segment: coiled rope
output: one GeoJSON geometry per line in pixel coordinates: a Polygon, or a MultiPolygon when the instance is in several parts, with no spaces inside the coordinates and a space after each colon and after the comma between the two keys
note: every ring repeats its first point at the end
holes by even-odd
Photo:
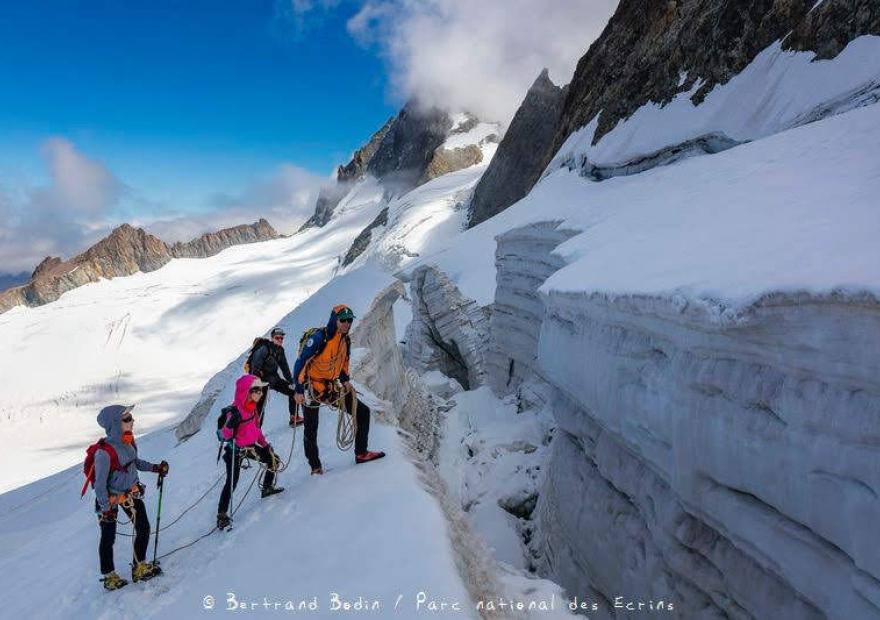
{"type": "Polygon", "coordinates": [[[336,444],[339,450],[346,451],[354,444],[357,431],[357,418],[356,414],[358,402],[356,391],[353,386],[350,390],[345,390],[338,387],[333,388],[333,393],[339,396],[329,401],[322,401],[316,397],[310,382],[307,387],[310,408],[322,405],[328,405],[338,410],[336,444]],[[346,409],[345,402],[346,396],[350,393],[352,397],[352,406],[350,410],[346,409]]]}

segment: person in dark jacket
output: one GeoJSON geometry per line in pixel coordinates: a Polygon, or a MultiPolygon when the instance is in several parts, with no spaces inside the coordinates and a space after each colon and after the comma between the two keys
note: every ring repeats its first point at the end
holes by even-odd
{"type": "MultiPolygon", "coordinates": [[[[313,474],[323,474],[317,443],[318,415],[320,404],[336,402],[340,395],[337,386],[341,384],[344,396],[343,404],[348,412],[352,413],[354,393],[349,374],[350,342],[348,334],[355,316],[351,309],[344,305],[337,305],[332,310],[326,327],[317,331],[307,340],[295,365],[295,401],[303,406],[305,422],[304,433],[304,450],[313,474]],[[307,382],[310,387],[310,402],[306,402],[305,388],[307,382]]],[[[356,422],[355,445],[355,463],[360,464],[384,457],[386,453],[367,449],[370,420],[370,408],[358,399],[354,413],[356,422]]]]}
{"type": "Polygon", "coordinates": [[[150,525],[143,499],[144,487],[139,482],[138,471],[147,471],[167,475],[169,468],[167,461],[156,464],[140,459],[132,430],[134,423],[132,412],[133,406],[113,405],[101,409],[96,422],[106,430],[106,442],[117,454],[119,469],[112,469],[110,456],[106,449],[96,450],[94,457],[94,471],[95,509],[98,514],[101,534],[99,546],[99,558],[104,587],[111,591],[129,583],[115,572],[113,550],[116,535],[118,507],[120,506],[134,525],[134,561],[132,567],[132,581],[148,580],[160,573],[159,567],[145,560],[150,532],[150,525]]]}
{"type": "Polygon", "coordinates": [[[250,365],[250,372],[269,385],[264,392],[264,397],[260,401],[258,412],[260,422],[262,426],[264,414],[263,410],[265,406],[268,389],[272,389],[288,397],[288,405],[290,418],[289,422],[290,426],[296,426],[303,423],[303,417],[297,414],[294,396],[294,391],[291,386],[293,379],[283,345],[285,333],[281,327],[275,327],[270,334],[271,340],[261,343],[253,352],[250,365]]]}

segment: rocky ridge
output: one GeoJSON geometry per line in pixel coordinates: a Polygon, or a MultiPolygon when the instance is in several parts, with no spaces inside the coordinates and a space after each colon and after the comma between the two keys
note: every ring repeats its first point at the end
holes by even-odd
{"type": "Polygon", "coordinates": [[[231,246],[273,239],[279,236],[272,226],[263,218],[253,224],[237,226],[206,234],[188,242],[169,245],[142,229],[123,224],[83,253],[67,261],[57,257],[47,257],[36,268],[27,284],[9,289],[0,293],[0,313],[20,305],[33,307],[46,304],[56,300],[65,292],[91,282],[155,270],[163,266],[173,258],[202,258],[214,255],[231,246]]]}

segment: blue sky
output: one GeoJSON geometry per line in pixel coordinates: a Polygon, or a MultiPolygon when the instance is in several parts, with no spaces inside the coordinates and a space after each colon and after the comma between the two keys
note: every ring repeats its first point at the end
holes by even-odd
{"type": "Polygon", "coordinates": [[[38,145],[48,136],[65,136],[84,152],[107,163],[128,184],[166,187],[219,184],[231,187],[278,161],[291,161],[315,173],[327,174],[395,110],[396,104],[388,100],[383,65],[376,55],[359,45],[346,32],[345,21],[358,10],[352,3],[317,15],[302,27],[284,16],[272,0],[225,1],[181,0],[114,0],[6,2],[0,20],[0,135],[0,172],[11,166],[27,176],[43,172],[38,145]]]}

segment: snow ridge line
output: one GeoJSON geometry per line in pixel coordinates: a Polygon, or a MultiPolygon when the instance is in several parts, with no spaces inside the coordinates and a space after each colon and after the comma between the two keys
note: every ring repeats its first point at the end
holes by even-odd
{"type": "MultiPolygon", "coordinates": [[[[414,428],[415,433],[405,432],[400,433],[407,445],[407,454],[419,472],[419,478],[424,488],[436,498],[446,520],[457,567],[474,604],[478,601],[488,601],[499,600],[504,589],[497,578],[491,552],[480,537],[475,534],[459,504],[450,496],[447,486],[438,471],[435,462],[436,454],[423,450],[426,445],[439,446],[440,424],[440,413],[418,376],[411,368],[406,370],[406,379],[410,389],[410,393],[401,415],[401,420],[411,419],[430,420],[432,424],[421,424],[414,428]],[[434,435],[430,437],[421,436],[431,431],[434,435]]],[[[517,614],[510,611],[490,611],[480,608],[479,613],[482,618],[527,618],[522,614],[517,614]]]]}

